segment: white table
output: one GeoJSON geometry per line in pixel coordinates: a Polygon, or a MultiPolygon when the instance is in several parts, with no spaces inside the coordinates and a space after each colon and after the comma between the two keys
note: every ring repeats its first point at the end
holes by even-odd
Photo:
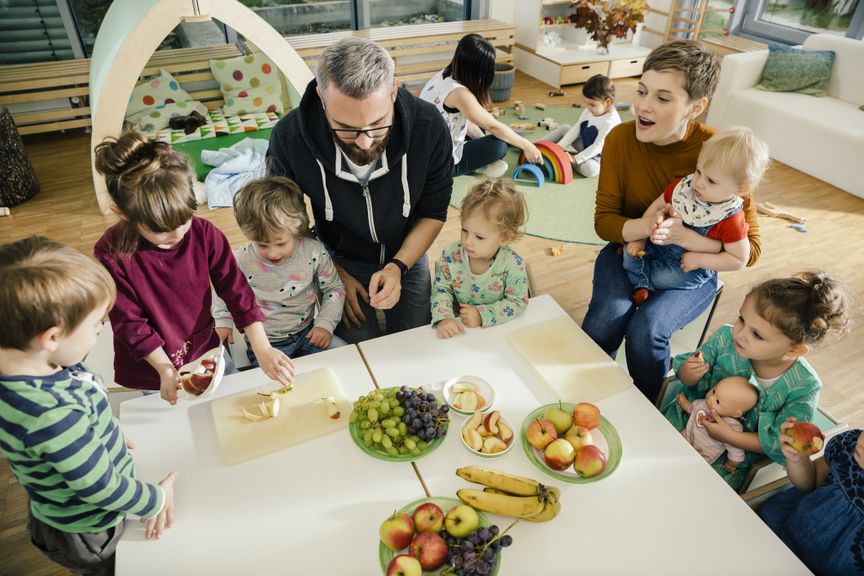
{"type": "MultiPolygon", "coordinates": [[[[443,446],[416,463],[432,495],[453,497],[458,488],[473,486],[455,475],[455,468],[473,463],[539,479],[562,489],[562,513],[553,521],[541,524],[522,522],[511,531],[515,544],[504,552],[500,575],[583,573],[588,574],[729,574],[806,574],[810,573],[634,386],[598,402],[604,416],[618,429],[624,453],[619,467],[609,477],[590,484],[567,484],[546,476],[529,462],[518,444],[498,459],[486,459],[470,454],[460,439],[459,429],[464,418],[455,414],[443,446]]],[[[359,344],[379,387],[403,385],[438,387],[451,377],[473,373],[490,381],[496,389],[495,407],[513,424],[517,434],[526,415],[538,406],[557,400],[505,338],[513,330],[566,314],[549,295],[532,299],[523,317],[491,329],[468,329],[464,335],[446,340],[438,339],[433,328],[420,328],[359,344]]],[[[512,519],[494,518],[503,529],[512,519]]],[[[604,353],[597,347],[598,359],[604,353]]]]}
{"type": "MultiPolygon", "coordinates": [[[[117,552],[117,575],[280,574],[373,574],[378,572],[378,525],[390,512],[425,495],[411,464],[385,462],[368,457],[354,445],[346,429],[242,464],[227,467],[221,460],[208,400],[184,401],[174,408],[154,395],[122,403],[120,420],[125,434],[135,442],[134,456],[138,478],[156,482],[172,470],[177,470],[175,525],[158,541],[145,541],[142,523],[129,519],[117,552]]],[[[348,346],[295,360],[298,373],[328,366],[334,370],[348,399],[355,399],[375,387],[355,346],[348,346]]],[[[268,383],[260,369],[226,377],[214,397],[220,397],[268,383]]]]}

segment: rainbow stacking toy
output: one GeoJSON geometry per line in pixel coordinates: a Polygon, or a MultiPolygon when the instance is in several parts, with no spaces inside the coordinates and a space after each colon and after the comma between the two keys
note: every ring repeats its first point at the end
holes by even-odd
{"type": "MultiPolygon", "coordinates": [[[[573,174],[572,167],[568,153],[560,146],[550,141],[542,140],[534,143],[543,156],[544,162],[544,169],[547,179],[562,184],[566,184],[571,182],[573,178],[573,174]]],[[[523,152],[519,157],[519,161],[520,165],[525,163],[525,156],[523,152]]]]}

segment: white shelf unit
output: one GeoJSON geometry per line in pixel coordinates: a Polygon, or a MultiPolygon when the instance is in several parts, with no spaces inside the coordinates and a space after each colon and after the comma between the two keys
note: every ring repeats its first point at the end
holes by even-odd
{"type": "Polygon", "coordinates": [[[543,17],[569,16],[572,11],[569,0],[520,0],[516,5],[516,43],[513,48],[514,62],[518,69],[552,86],[559,87],[565,85],[582,83],[595,74],[604,74],[613,79],[640,75],[645,58],[651,49],[638,45],[638,31],[631,42],[619,40],[612,43],[608,54],[599,54],[595,43],[589,40],[585,30],[562,24],[543,24],[543,17]],[[550,45],[549,33],[558,34],[560,41],[550,45]]]}

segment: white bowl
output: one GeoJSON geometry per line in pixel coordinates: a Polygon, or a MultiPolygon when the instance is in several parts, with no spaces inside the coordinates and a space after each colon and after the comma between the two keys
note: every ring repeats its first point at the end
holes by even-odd
{"type": "Polygon", "coordinates": [[[221,345],[208,351],[194,361],[182,366],[178,371],[181,375],[189,373],[205,373],[206,369],[201,364],[202,361],[209,358],[216,361],[216,368],[210,383],[206,389],[200,394],[196,395],[185,390],[182,386],[178,391],[178,396],[183,399],[190,400],[202,399],[214,393],[219,386],[224,375],[225,367],[225,348],[221,345]]]}
{"type": "Polygon", "coordinates": [[[469,411],[457,407],[453,405],[457,393],[453,391],[453,387],[457,384],[462,383],[469,383],[476,386],[476,391],[483,396],[486,402],[484,406],[481,408],[481,412],[487,412],[492,406],[494,402],[495,394],[494,390],[489,382],[479,377],[471,375],[466,375],[452,378],[445,383],[442,390],[442,395],[444,400],[452,410],[462,415],[469,416],[475,411],[471,410],[469,411]]]}
{"type": "MultiPolygon", "coordinates": [[[[469,428],[470,418],[466,419],[460,430],[460,437],[464,446],[473,454],[483,458],[495,458],[507,453],[513,446],[516,442],[516,433],[509,421],[499,416],[499,421],[509,428],[511,432],[511,437],[505,449],[499,452],[492,453],[479,451],[472,448],[465,439],[465,431],[469,428]]],[[[481,422],[490,417],[491,413],[483,415],[483,419],[481,422]]]]}

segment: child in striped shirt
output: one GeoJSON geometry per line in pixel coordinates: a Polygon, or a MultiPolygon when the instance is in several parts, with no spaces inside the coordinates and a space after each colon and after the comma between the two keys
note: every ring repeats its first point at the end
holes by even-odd
{"type": "Polygon", "coordinates": [[[33,544],[54,561],[70,569],[88,574],[114,574],[114,551],[123,531],[125,514],[135,514],[146,520],[146,538],[158,538],[173,521],[173,471],[157,485],[135,480],[133,461],[98,377],[86,371],[80,363],[94,344],[116,293],[114,282],[103,267],[74,249],[38,236],[0,246],[0,323],[0,446],[15,476],[28,493],[30,503],[28,527],[33,544]]]}

